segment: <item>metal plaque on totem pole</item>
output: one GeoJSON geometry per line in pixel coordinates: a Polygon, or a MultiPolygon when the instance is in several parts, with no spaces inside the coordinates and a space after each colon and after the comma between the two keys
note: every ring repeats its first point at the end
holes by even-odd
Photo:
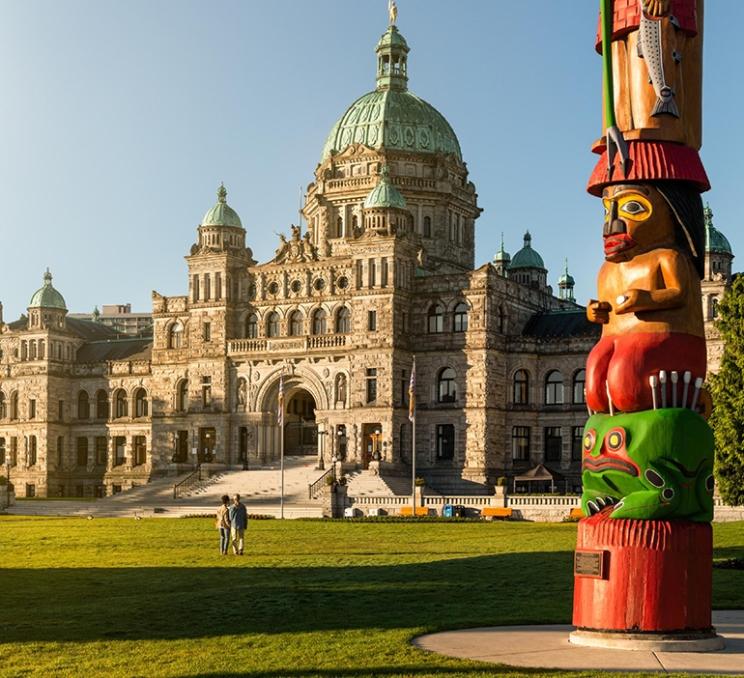
{"type": "Polygon", "coordinates": [[[574,565],[574,574],[577,576],[589,577],[603,579],[605,574],[605,565],[607,558],[608,552],[601,550],[578,550],[575,552],[574,565]]]}

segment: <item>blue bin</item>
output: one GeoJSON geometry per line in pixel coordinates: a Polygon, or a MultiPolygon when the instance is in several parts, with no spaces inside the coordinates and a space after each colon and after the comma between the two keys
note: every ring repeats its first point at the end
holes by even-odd
{"type": "Polygon", "coordinates": [[[446,518],[450,518],[454,517],[455,512],[455,508],[453,505],[447,504],[443,506],[442,512],[442,516],[446,518]]]}

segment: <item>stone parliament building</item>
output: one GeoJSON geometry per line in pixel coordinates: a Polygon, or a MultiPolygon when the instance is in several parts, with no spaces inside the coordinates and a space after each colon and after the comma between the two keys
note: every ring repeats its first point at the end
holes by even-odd
{"type": "MultiPolygon", "coordinates": [[[[544,263],[526,232],[523,247],[511,258],[502,245],[492,262],[474,268],[474,225],[481,212],[455,132],[439,112],[408,90],[407,42],[393,25],[376,44],[377,87],[351,104],[330,132],[303,205],[306,230],[293,226],[270,262],[255,262],[241,220],[220,186],[216,204],[203,216],[187,258],[189,272],[187,294],[170,298],[154,292],[148,335],[128,336],[96,317],[70,314],[48,271],[21,319],[4,324],[0,305],[0,463],[8,466],[17,496],[106,496],[205,463],[235,469],[270,463],[280,455],[277,411],[280,380],[284,383],[284,434],[286,455],[316,455],[321,467],[335,457],[350,467],[365,468],[378,459],[382,474],[409,474],[412,453],[407,389],[416,355],[417,467],[430,486],[443,492],[486,493],[500,477],[513,477],[541,463],[566,481],[566,489],[575,490],[579,482],[582,430],[586,417],[583,363],[599,332],[573,298],[574,280],[565,269],[554,295],[544,263]]],[[[731,275],[732,250],[707,213],[708,251],[702,299],[710,322],[731,275]]],[[[710,352],[714,363],[722,348],[709,321],[710,352]]]]}

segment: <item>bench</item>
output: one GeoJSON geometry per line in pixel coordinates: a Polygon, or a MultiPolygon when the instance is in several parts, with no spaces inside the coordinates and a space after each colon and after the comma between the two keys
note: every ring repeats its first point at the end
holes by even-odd
{"type": "Polygon", "coordinates": [[[481,518],[500,519],[508,519],[512,517],[513,512],[513,508],[499,507],[484,507],[481,512],[481,518]]]}
{"type": "Polygon", "coordinates": [[[580,519],[584,517],[584,514],[581,508],[577,507],[576,508],[572,508],[569,513],[569,518],[572,519],[580,519]]]}
{"type": "MultiPolygon", "coordinates": [[[[429,516],[429,509],[426,507],[416,507],[415,512],[415,516],[429,516]]],[[[412,506],[402,506],[399,515],[404,516],[412,516],[412,506]]]]}

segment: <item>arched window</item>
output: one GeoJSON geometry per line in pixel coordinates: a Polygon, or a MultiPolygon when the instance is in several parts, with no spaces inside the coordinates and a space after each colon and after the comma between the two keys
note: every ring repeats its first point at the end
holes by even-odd
{"type": "Polygon", "coordinates": [[[87,391],[81,390],[78,396],[78,405],[77,418],[83,420],[89,419],[90,415],[90,408],[89,397],[87,391]]]}
{"type": "Polygon", "coordinates": [[[453,314],[453,332],[466,332],[468,329],[468,307],[466,303],[460,302],[455,306],[453,314]]]}
{"type": "Polygon", "coordinates": [[[266,336],[272,338],[279,336],[279,316],[277,312],[273,311],[268,314],[266,321],[266,336]]]}
{"type": "Polygon", "coordinates": [[[96,419],[108,419],[109,415],[109,405],[107,392],[103,390],[98,390],[96,396],[96,419]]]}
{"type": "Polygon", "coordinates": [[[718,317],[719,313],[718,309],[719,305],[719,299],[714,297],[711,301],[711,317],[712,319],[716,319],[718,317]]]}
{"type": "Polygon", "coordinates": [[[186,412],[188,409],[188,379],[183,379],[178,383],[176,397],[176,410],[179,412],[186,412]]]}
{"type": "Polygon", "coordinates": [[[288,325],[288,330],[289,336],[300,336],[302,333],[302,316],[300,310],[295,310],[290,313],[288,325]]]}
{"type": "Polygon", "coordinates": [[[553,370],[548,373],[545,382],[545,404],[550,405],[563,404],[564,400],[564,387],[562,374],[557,370],[553,370]]]}
{"type": "Polygon", "coordinates": [[[437,394],[437,401],[440,403],[451,403],[456,401],[456,394],[455,373],[452,368],[447,367],[442,369],[439,373],[438,377],[437,394]]]}
{"type": "Polygon", "coordinates": [[[7,407],[5,395],[1,390],[0,393],[0,420],[7,418],[7,407]]]}
{"type": "Polygon", "coordinates": [[[168,349],[180,349],[183,345],[184,325],[179,321],[177,321],[170,326],[168,337],[168,349]]]}
{"type": "Polygon", "coordinates": [[[10,410],[9,415],[11,420],[17,420],[19,417],[19,398],[17,392],[13,392],[10,397],[10,410]]]}
{"type": "Polygon", "coordinates": [[[144,388],[138,388],[135,392],[134,398],[135,400],[135,417],[139,418],[148,416],[148,408],[147,393],[144,388]]]}
{"type": "Polygon", "coordinates": [[[253,339],[257,338],[258,334],[258,322],[256,314],[251,314],[246,318],[245,325],[245,338],[253,339]]]}
{"type": "Polygon", "coordinates": [[[431,216],[425,216],[423,220],[423,237],[430,238],[432,234],[431,227],[431,216]]]}
{"type": "Polygon", "coordinates": [[[428,333],[442,333],[444,330],[444,307],[440,304],[433,304],[429,309],[427,316],[427,327],[428,333]]]}
{"type": "Polygon", "coordinates": [[[513,403],[523,405],[529,403],[529,374],[524,368],[516,371],[513,381],[513,403]]]}
{"type": "Polygon", "coordinates": [[[118,389],[114,396],[114,418],[120,418],[128,416],[128,405],[126,392],[122,389],[118,389]]]}
{"type": "Polygon", "coordinates": [[[313,312],[312,319],[312,335],[318,335],[325,334],[327,329],[327,315],[325,309],[319,308],[313,312]]]}
{"type": "Polygon", "coordinates": [[[336,313],[336,333],[343,334],[349,333],[351,329],[350,316],[350,311],[346,306],[342,306],[336,313]]]}
{"type": "Polygon", "coordinates": [[[574,404],[583,404],[586,402],[585,397],[585,391],[586,371],[582,369],[576,372],[573,377],[572,394],[572,400],[574,404]]]}
{"type": "Polygon", "coordinates": [[[503,334],[505,330],[505,314],[503,306],[499,306],[497,309],[497,316],[498,332],[503,334]]]}

